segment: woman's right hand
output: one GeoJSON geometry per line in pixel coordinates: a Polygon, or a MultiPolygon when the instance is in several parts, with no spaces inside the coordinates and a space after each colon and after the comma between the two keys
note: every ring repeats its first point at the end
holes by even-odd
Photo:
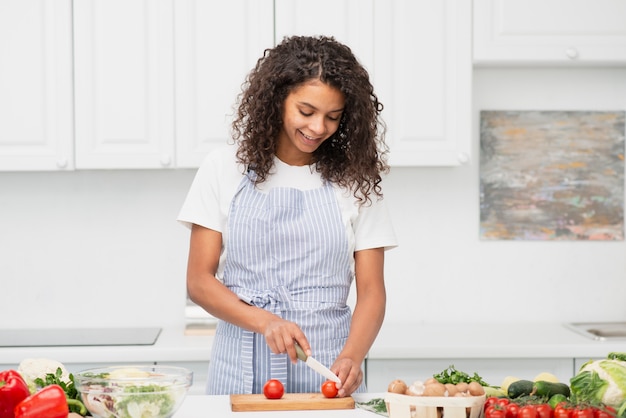
{"type": "Polygon", "coordinates": [[[305,335],[296,323],[275,316],[266,326],[264,331],[264,335],[267,343],[272,352],[278,354],[287,353],[292,363],[297,363],[297,356],[295,348],[295,341],[299,344],[307,356],[312,354],[310,345],[305,335]]]}

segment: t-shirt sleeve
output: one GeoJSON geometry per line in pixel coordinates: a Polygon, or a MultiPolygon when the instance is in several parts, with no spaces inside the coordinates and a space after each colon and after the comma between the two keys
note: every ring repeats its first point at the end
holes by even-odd
{"type": "Polygon", "coordinates": [[[359,214],[353,225],[355,236],[355,251],[382,247],[386,250],[392,249],[398,245],[397,240],[388,208],[384,199],[378,200],[374,197],[371,204],[363,206],[359,209],[359,214]]]}
{"type": "Polygon", "coordinates": [[[224,178],[224,162],[232,164],[228,156],[221,148],[207,155],[197,171],[182,207],[178,215],[177,220],[182,224],[190,228],[193,223],[222,233],[226,220],[226,214],[223,209],[224,203],[222,193],[224,184],[220,184],[220,178],[224,178]]]}

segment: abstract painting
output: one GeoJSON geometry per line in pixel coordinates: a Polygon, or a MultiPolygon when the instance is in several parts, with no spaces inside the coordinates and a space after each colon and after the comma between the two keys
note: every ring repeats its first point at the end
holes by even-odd
{"type": "Polygon", "coordinates": [[[624,239],[624,155],[625,111],[480,111],[480,235],[482,240],[555,240],[559,241],[588,240],[616,241],[624,239]]]}

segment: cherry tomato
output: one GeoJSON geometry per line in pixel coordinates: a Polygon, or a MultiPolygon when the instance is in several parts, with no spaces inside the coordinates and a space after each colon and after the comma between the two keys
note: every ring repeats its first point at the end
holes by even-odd
{"type": "Polygon", "coordinates": [[[615,418],[616,416],[616,412],[615,408],[608,406],[604,406],[602,407],[594,408],[594,418],[615,418]]]}
{"type": "Polygon", "coordinates": [[[517,418],[519,413],[520,407],[517,403],[509,403],[505,408],[505,417],[508,418],[517,418]]]}
{"type": "Polygon", "coordinates": [[[484,410],[486,411],[488,407],[495,404],[499,398],[497,397],[488,397],[485,402],[484,406],[484,410]]]}
{"type": "Polygon", "coordinates": [[[276,379],[270,379],[264,384],[263,391],[264,394],[267,399],[279,399],[283,397],[284,391],[284,387],[280,380],[276,379]]]}
{"type": "Polygon", "coordinates": [[[321,387],[321,391],[326,398],[333,398],[337,396],[338,392],[335,382],[331,381],[332,380],[328,380],[323,383],[321,387]]]}
{"type": "Polygon", "coordinates": [[[588,407],[578,407],[572,410],[572,418],[594,418],[594,411],[592,408],[588,407]]]}
{"type": "Polygon", "coordinates": [[[496,400],[496,404],[504,407],[508,405],[510,402],[509,398],[499,398],[496,400]]]}
{"type": "Polygon", "coordinates": [[[518,418],[538,418],[537,410],[536,409],[535,405],[525,405],[520,408],[518,415],[518,418]]]}
{"type": "Polygon", "coordinates": [[[504,409],[497,405],[491,405],[486,409],[485,414],[485,418],[506,418],[504,409]]]}
{"type": "Polygon", "coordinates": [[[557,405],[554,410],[554,418],[572,418],[572,409],[566,406],[565,402],[562,402],[557,405]]]}
{"type": "Polygon", "coordinates": [[[554,410],[552,408],[549,404],[539,404],[534,408],[536,409],[538,418],[553,418],[554,414],[554,410]]]}

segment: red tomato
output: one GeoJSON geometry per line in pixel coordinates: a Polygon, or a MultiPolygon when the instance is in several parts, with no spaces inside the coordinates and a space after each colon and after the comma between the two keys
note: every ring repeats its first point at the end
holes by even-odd
{"type": "Polygon", "coordinates": [[[594,418],[594,411],[592,408],[588,407],[578,407],[572,410],[572,418],[594,418]]]}
{"type": "Polygon", "coordinates": [[[518,415],[518,418],[538,418],[537,409],[536,411],[535,405],[525,405],[520,408],[518,415]]]}
{"type": "Polygon", "coordinates": [[[266,398],[271,399],[279,399],[283,397],[284,391],[284,387],[280,380],[276,379],[270,379],[265,383],[263,388],[263,392],[266,398]]]}
{"type": "Polygon", "coordinates": [[[326,398],[333,398],[337,396],[338,392],[335,382],[331,381],[332,380],[328,380],[323,383],[321,387],[321,391],[326,398]]]}
{"type": "Polygon", "coordinates": [[[485,418],[506,418],[504,409],[496,405],[491,405],[486,409],[485,414],[485,418]]]}
{"type": "Polygon", "coordinates": [[[509,403],[505,408],[505,417],[508,418],[517,418],[519,413],[520,407],[518,404],[514,403],[509,403]]]}
{"type": "Polygon", "coordinates": [[[496,400],[496,404],[504,407],[508,405],[510,402],[509,398],[499,398],[496,400]]]}
{"type": "Polygon", "coordinates": [[[572,409],[566,406],[564,402],[563,403],[559,403],[554,410],[554,418],[572,418],[572,409]]]}
{"type": "Polygon", "coordinates": [[[615,408],[608,406],[604,406],[602,407],[594,408],[594,418],[614,418],[616,417],[616,413],[615,408]]]}
{"type": "Polygon", "coordinates": [[[553,418],[554,414],[554,411],[550,405],[546,404],[537,404],[535,407],[537,414],[538,418],[553,418]]]}
{"type": "Polygon", "coordinates": [[[499,398],[497,397],[488,397],[485,402],[484,406],[484,410],[486,411],[488,407],[495,404],[499,398]]]}

